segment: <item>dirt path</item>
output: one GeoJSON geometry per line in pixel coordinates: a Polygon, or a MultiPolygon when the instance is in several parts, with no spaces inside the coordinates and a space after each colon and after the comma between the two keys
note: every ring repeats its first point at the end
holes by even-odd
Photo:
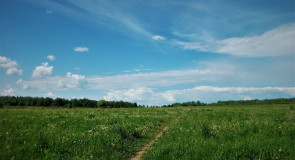
{"type": "MultiPolygon", "coordinates": [[[[142,155],[146,153],[151,145],[154,143],[157,138],[161,137],[164,131],[168,129],[168,126],[167,126],[163,128],[161,132],[157,135],[156,135],[154,139],[148,143],[142,148],[141,149],[139,152],[137,152],[135,157],[130,159],[133,160],[141,160],[142,155]]],[[[180,116],[176,116],[178,117],[176,118],[175,119],[172,123],[174,124],[178,123],[180,116]]],[[[190,110],[187,108],[185,108],[182,114],[183,114],[188,111],[190,110]]]]}
{"type": "Polygon", "coordinates": [[[152,141],[147,144],[138,152],[137,152],[135,157],[133,158],[130,159],[132,160],[140,160],[142,155],[146,152],[147,152],[150,146],[154,143],[157,138],[161,137],[164,131],[168,129],[168,126],[164,127],[162,131],[157,135],[155,137],[152,141]]]}

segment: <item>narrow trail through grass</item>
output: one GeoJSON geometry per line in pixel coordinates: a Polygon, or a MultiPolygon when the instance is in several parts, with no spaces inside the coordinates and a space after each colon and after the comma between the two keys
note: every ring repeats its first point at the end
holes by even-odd
{"type": "Polygon", "coordinates": [[[132,160],[140,160],[143,154],[145,154],[148,150],[150,146],[154,143],[157,138],[161,137],[164,131],[168,129],[168,126],[167,126],[163,128],[161,132],[157,135],[156,135],[154,139],[148,143],[138,152],[137,152],[135,157],[133,158],[130,159],[132,160]]]}
{"type": "MultiPolygon", "coordinates": [[[[169,126],[165,126],[160,133],[155,136],[153,140],[152,140],[141,148],[141,150],[136,153],[135,155],[136,156],[130,159],[132,160],[141,160],[141,157],[149,150],[150,146],[152,146],[156,140],[162,136],[165,131],[169,129],[169,126]]],[[[180,116],[175,117],[177,118],[169,125],[174,124],[178,123],[178,122],[180,118],[180,116]]],[[[186,108],[182,110],[182,115],[183,115],[188,111],[190,110],[186,108]]]]}

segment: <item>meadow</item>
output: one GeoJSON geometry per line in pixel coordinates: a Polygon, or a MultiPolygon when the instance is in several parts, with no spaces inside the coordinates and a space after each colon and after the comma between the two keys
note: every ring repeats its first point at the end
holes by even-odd
{"type": "Polygon", "coordinates": [[[168,110],[164,109],[140,108],[125,109],[103,109],[77,108],[73,109],[57,108],[26,107],[26,108],[5,109],[0,109],[0,159],[129,159],[143,145],[155,136],[162,127],[178,114],[179,110],[175,109],[168,110]]]}
{"type": "Polygon", "coordinates": [[[170,125],[170,129],[163,134],[144,156],[143,159],[295,159],[295,111],[293,105],[253,105],[249,106],[228,106],[204,107],[192,108],[181,117],[177,123],[170,125]]]}
{"type": "Polygon", "coordinates": [[[198,107],[152,108],[69,108],[46,107],[4,108],[0,109],[0,159],[129,159],[165,127],[169,128],[155,142],[141,159],[295,159],[295,112],[294,105],[279,104],[275,105],[204,106],[198,107]]]}

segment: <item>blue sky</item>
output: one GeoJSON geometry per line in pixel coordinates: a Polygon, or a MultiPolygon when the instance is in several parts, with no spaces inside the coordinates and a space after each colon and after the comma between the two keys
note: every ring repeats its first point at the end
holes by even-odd
{"type": "Polygon", "coordinates": [[[76,98],[81,98],[132,101],[140,104],[157,105],[168,104],[176,102],[192,101],[215,102],[219,100],[238,100],[295,97],[295,1],[250,0],[244,1],[219,1],[161,0],[142,1],[136,0],[115,1],[103,0],[66,0],[62,1],[54,0],[2,0],[0,7],[1,28],[0,33],[0,95],[76,98]]]}

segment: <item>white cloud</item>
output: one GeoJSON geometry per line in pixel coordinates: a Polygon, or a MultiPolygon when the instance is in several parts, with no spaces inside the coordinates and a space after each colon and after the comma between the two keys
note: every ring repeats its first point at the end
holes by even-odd
{"type": "Polygon", "coordinates": [[[18,66],[19,65],[15,62],[17,61],[13,61],[6,57],[0,56],[0,67],[7,68],[14,68],[18,66]]]}
{"type": "Polygon", "coordinates": [[[18,69],[18,65],[16,61],[10,60],[9,58],[2,56],[0,56],[0,67],[7,68],[6,74],[9,75],[22,75],[23,73],[24,72],[20,69],[18,69]]]}
{"type": "Polygon", "coordinates": [[[199,42],[188,42],[177,41],[173,42],[177,45],[184,47],[183,48],[183,49],[192,50],[197,50],[206,52],[209,51],[209,47],[206,45],[202,44],[199,42]]]}
{"type": "Polygon", "coordinates": [[[47,8],[46,13],[48,14],[52,14],[54,12],[52,10],[48,10],[47,8]]]}
{"type": "MultiPolygon", "coordinates": [[[[90,18],[94,21],[100,24],[104,24],[112,26],[109,28],[115,28],[116,30],[121,29],[125,30],[123,32],[129,31],[129,32],[126,33],[130,36],[130,31],[136,34],[137,35],[143,35],[147,37],[150,37],[151,35],[143,26],[140,22],[140,20],[136,19],[133,15],[135,14],[131,14],[127,12],[126,12],[130,6],[130,4],[126,5],[125,3],[114,3],[106,1],[97,3],[98,2],[81,3],[83,2],[77,1],[72,1],[71,4],[72,2],[75,6],[79,6],[82,9],[88,12],[88,14],[86,15],[81,15],[81,14],[78,16],[85,16],[89,19],[90,18]],[[90,14],[91,16],[88,15],[90,14]]],[[[77,13],[76,11],[73,12],[77,13]]]]}
{"type": "MultiPolygon", "coordinates": [[[[282,87],[260,88],[226,87],[210,87],[210,85],[217,86],[258,86],[262,84],[266,86],[293,86],[294,82],[294,70],[292,70],[293,62],[292,60],[285,61],[285,59],[276,61],[262,63],[260,60],[254,61],[250,64],[239,61],[228,61],[204,62],[196,64],[199,69],[183,70],[172,70],[157,72],[134,73],[106,76],[86,76],[75,74],[68,72],[65,76],[45,77],[41,79],[34,79],[27,81],[19,80],[18,84],[25,89],[52,91],[61,90],[81,90],[106,92],[108,95],[100,95],[105,99],[136,101],[146,104],[150,101],[154,104],[163,104],[173,102],[182,101],[199,100],[210,102],[218,100],[261,98],[277,98],[275,97],[267,97],[268,93],[276,93],[281,96],[288,95],[295,95],[294,89],[286,88],[282,87]],[[180,90],[167,90],[174,86],[178,88],[192,86],[200,86],[192,89],[180,90]],[[152,88],[163,90],[163,92],[155,92],[152,88]]],[[[138,70],[144,67],[139,65],[138,70]]]]}
{"type": "Polygon", "coordinates": [[[257,57],[278,56],[295,55],[295,47],[294,43],[295,41],[295,24],[293,23],[291,24],[286,24],[268,31],[261,35],[244,37],[234,37],[221,40],[218,41],[209,36],[205,36],[204,40],[186,42],[182,41],[178,41],[174,40],[172,43],[183,47],[183,49],[194,50],[206,52],[210,52],[223,54],[227,54],[239,57],[257,57]]]}
{"type": "Polygon", "coordinates": [[[76,47],[75,46],[74,51],[79,52],[87,52],[88,50],[88,48],[86,47],[76,47]]]}
{"type": "Polygon", "coordinates": [[[55,97],[55,96],[52,92],[48,92],[48,93],[43,96],[45,97],[55,97]]]}
{"type": "Polygon", "coordinates": [[[224,87],[202,86],[198,86],[191,89],[175,90],[170,90],[162,92],[155,92],[150,88],[139,88],[123,90],[114,90],[107,93],[107,96],[102,97],[106,100],[116,100],[133,101],[138,102],[143,104],[154,105],[161,105],[169,103],[181,102],[190,101],[195,101],[199,100],[205,102],[216,102],[216,100],[242,100],[240,99],[247,100],[255,99],[278,98],[282,97],[276,97],[276,94],[283,94],[287,97],[291,97],[295,96],[295,87],[271,87],[257,88],[235,87],[224,87]]]}
{"type": "Polygon", "coordinates": [[[235,56],[248,57],[253,57],[272,56],[295,55],[295,44],[294,46],[295,38],[295,24],[287,24],[268,31],[261,35],[257,36],[238,38],[230,38],[222,40],[217,42],[217,47],[216,52],[219,53],[230,54],[235,56]]]}
{"type": "Polygon", "coordinates": [[[87,83],[86,79],[85,81],[85,76],[80,75],[76,74],[72,74],[71,72],[67,72],[66,76],[65,78],[61,78],[58,82],[56,86],[58,90],[59,89],[80,89],[84,88],[84,87],[87,83]]]}
{"type": "Polygon", "coordinates": [[[253,100],[253,98],[249,96],[245,95],[241,95],[241,98],[244,100],[253,100]]]}
{"type": "Polygon", "coordinates": [[[85,76],[80,75],[76,74],[72,74],[71,72],[67,72],[66,77],[74,79],[85,79],[85,76]]]}
{"type": "Polygon", "coordinates": [[[138,72],[146,71],[150,71],[153,69],[148,69],[144,68],[144,67],[141,63],[138,67],[132,70],[124,70],[123,72],[127,73],[138,72]]]}
{"type": "Polygon", "coordinates": [[[208,69],[203,70],[174,70],[158,72],[141,73],[125,74],[105,77],[99,76],[92,76],[86,78],[89,84],[89,87],[93,89],[104,89],[109,90],[123,88],[134,88],[142,87],[165,86],[170,86],[187,83],[195,83],[204,81],[209,82],[217,81],[224,77],[232,75],[232,73],[227,71],[220,70],[216,71],[208,69]]]}
{"type": "Polygon", "coordinates": [[[54,61],[55,59],[56,58],[52,55],[48,55],[47,58],[48,59],[51,61],[54,61]]]}
{"type": "Polygon", "coordinates": [[[18,84],[22,84],[24,82],[22,81],[24,80],[20,79],[15,83],[18,84]]]}
{"type": "Polygon", "coordinates": [[[43,77],[50,76],[52,75],[53,67],[54,66],[48,66],[48,62],[45,62],[44,64],[43,62],[41,66],[37,66],[35,69],[32,74],[32,77],[43,77]]]}
{"type": "Polygon", "coordinates": [[[151,38],[154,40],[165,40],[166,38],[162,36],[158,35],[156,35],[151,38]]]}
{"type": "Polygon", "coordinates": [[[272,98],[279,98],[274,96],[278,93],[283,94],[284,94],[289,97],[295,96],[295,87],[271,87],[257,88],[251,87],[253,88],[241,87],[223,87],[203,86],[197,86],[197,87],[190,89],[179,90],[175,90],[167,91],[162,93],[163,95],[167,95],[168,97],[173,98],[177,101],[202,100],[200,101],[210,102],[218,100],[236,100],[245,99],[247,100],[255,98],[261,99],[272,98]],[[271,95],[274,97],[267,97],[267,95],[271,95]],[[243,96],[246,94],[248,96],[243,96]]]}
{"type": "Polygon", "coordinates": [[[107,100],[113,100],[120,101],[118,100],[129,101],[142,101],[146,99],[148,97],[150,97],[155,94],[152,90],[153,89],[147,88],[135,88],[137,89],[120,90],[115,90],[107,93],[107,96],[103,96],[104,99],[107,100]]]}
{"type": "Polygon", "coordinates": [[[23,73],[23,71],[16,68],[8,68],[6,72],[7,75],[22,75],[23,73]]]}
{"type": "Polygon", "coordinates": [[[56,90],[60,90],[79,89],[83,89],[87,83],[87,82],[84,76],[70,73],[69,71],[65,77],[58,76],[52,77],[45,77],[41,79],[36,79],[28,81],[18,80],[17,84],[22,86],[23,89],[27,89],[46,90],[51,90],[49,91],[56,90]]]}
{"type": "Polygon", "coordinates": [[[2,96],[14,96],[15,94],[15,90],[12,88],[10,88],[6,90],[2,90],[1,93],[2,96]]]}
{"type": "MultiPolygon", "coordinates": [[[[67,74],[65,77],[56,76],[54,77],[45,77],[41,79],[35,79],[28,81],[23,81],[22,85],[24,89],[29,88],[40,90],[50,90],[75,89],[80,89],[84,88],[94,90],[113,90],[131,88],[141,88],[157,86],[161,87],[170,86],[181,84],[203,82],[212,82],[217,81],[224,78],[224,77],[232,75],[232,73],[227,71],[216,71],[207,69],[205,70],[175,70],[159,72],[141,73],[126,74],[111,76],[90,76],[86,77],[81,75],[73,74],[69,72],[67,74]]],[[[43,68],[47,66],[45,63],[43,66],[38,66],[43,68]]],[[[39,74],[35,73],[35,76],[45,74],[39,74]]],[[[42,70],[38,68],[37,70],[42,70]]]]}

